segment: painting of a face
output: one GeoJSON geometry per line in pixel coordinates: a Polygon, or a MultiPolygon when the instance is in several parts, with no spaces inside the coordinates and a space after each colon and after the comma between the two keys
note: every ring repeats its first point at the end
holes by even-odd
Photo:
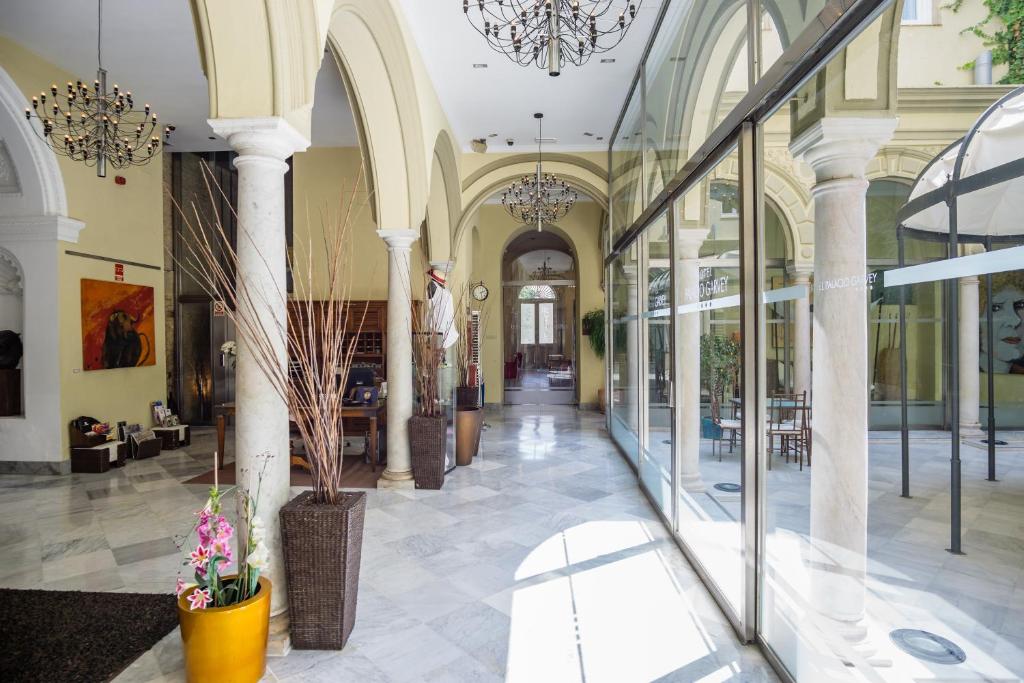
{"type": "MultiPolygon", "coordinates": [[[[993,324],[993,354],[995,362],[994,371],[999,372],[1008,372],[1011,364],[1024,362],[1024,289],[1015,285],[1008,285],[993,292],[990,308],[993,324]]],[[[982,318],[982,341],[981,348],[983,353],[987,352],[986,341],[986,321],[982,318]]],[[[982,357],[981,364],[985,370],[986,361],[982,357]]]]}
{"type": "Polygon", "coordinates": [[[106,369],[155,365],[156,355],[153,347],[155,322],[154,317],[154,291],[152,287],[115,282],[82,279],[81,285],[83,356],[83,366],[86,371],[106,369]]]}

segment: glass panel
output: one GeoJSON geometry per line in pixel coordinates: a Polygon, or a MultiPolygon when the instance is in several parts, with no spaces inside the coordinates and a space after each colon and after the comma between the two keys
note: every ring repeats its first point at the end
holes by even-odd
{"type": "MultiPolygon", "coordinates": [[[[903,216],[920,173],[927,191],[947,184],[953,163],[925,166],[972,125],[1004,90],[978,88],[970,105],[954,93],[973,86],[959,55],[976,55],[983,47],[960,12],[944,12],[941,26],[899,32],[899,45],[886,43],[902,11],[899,3],[872,23],[763,124],[764,199],[780,209],[777,217],[793,248],[786,252],[784,270],[764,263],[764,329],[766,364],[764,447],[759,631],[796,681],[1020,680],[1024,676],[1023,609],[1014,603],[1024,556],[1019,531],[1024,505],[1009,449],[1020,448],[1024,411],[1024,367],[1024,270],[1004,270],[1024,262],[1015,252],[1001,265],[999,252],[1024,243],[1019,216],[1005,213],[1020,195],[997,184],[958,199],[959,248],[949,250],[950,214],[943,197],[937,207],[903,216]],[[771,381],[779,326],[791,335],[783,343],[792,381],[771,381]],[[989,380],[993,385],[993,447],[987,443],[989,380]],[[862,78],[867,64],[877,65],[878,79],[862,78]],[[986,254],[986,236],[1006,238],[986,254]],[[993,352],[993,373],[987,373],[989,348],[993,352]]],[[[968,149],[964,171],[973,174],[990,159],[1003,164],[1021,157],[1011,143],[1024,136],[1008,119],[968,149]]],[[[763,245],[770,250],[771,205],[766,205],[763,245]]]]}
{"type": "Polygon", "coordinates": [[[676,332],[680,378],[679,433],[677,527],[684,542],[690,547],[729,604],[737,613],[742,603],[743,577],[741,502],[742,438],[739,398],[741,386],[739,267],[739,206],[736,200],[738,156],[734,150],[675,204],[675,263],[677,283],[676,332]]]}
{"type": "Polygon", "coordinates": [[[625,452],[632,463],[637,466],[639,454],[639,396],[638,287],[637,280],[638,274],[637,251],[635,244],[613,261],[611,268],[611,322],[612,336],[611,375],[612,389],[610,398],[611,406],[610,428],[612,436],[625,452]]]}
{"type": "Polygon", "coordinates": [[[644,200],[642,194],[643,165],[641,89],[637,86],[628,104],[624,117],[611,146],[612,181],[611,186],[612,228],[613,243],[625,230],[629,228],[644,209],[644,200]]]}
{"type": "Polygon", "coordinates": [[[531,303],[524,303],[520,305],[520,343],[523,345],[531,345],[535,343],[534,315],[535,311],[535,305],[531,303]]]}
{"type": "Polygon", "coordinates": [[[784,50],[808,27],[813,24],[818,15],[827,3],[827,0],[805,0],[801,3],[790,0],[761,0],[763,10],[762,14],[761,31],[762,74],[770,68],[779,58],[784,50]]]}
{"type": "Polygon", "coordinates": [[[642,456],[639,469],[640,478],[665,516],[670,515],[673,430],[673,418],[671,406],[672,379],[671,356],[671,262],[667,215],[662,215],[648,227],[642,237],[642,276],[645,282],[646,294],[643,298],[642,320],[647,352],[644,360],[646,379],[646,397],[642,456]]]}
{"type": "Polygon", "coordinates": [[[705,141],[711,132],[748,90],[747,17],[746,2],[734,0],[723,2],[672,0],[646,63],[646,138],[648,142],[646,172],[647,202],[651,201],[679,171],[685,162],[705,141]]]}
{"type": "Polygon", "coordinates": [[[554,341],[554,307],[552,303],[541,303],[537,305],[538,313],[538,344],[552,344],[554,341]]]}
{"type": "Polygon", "coordinates": [[[179,303],[180,344],[179,349],[181,368],[181,381],[182,393],[179,403],[179,413],[183,424],[209,424],[213,415],[213,351],[211,347],[211,304],[205,303],[179,303]]]}

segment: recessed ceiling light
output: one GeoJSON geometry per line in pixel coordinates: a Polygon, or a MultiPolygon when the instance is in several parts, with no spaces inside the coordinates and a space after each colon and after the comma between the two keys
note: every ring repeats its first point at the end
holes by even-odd
{"type": "Polygon", "coordinates": [[[594,137],[594,134],[590,132],[584,132],[583,135],[589,137],[594,137]]]}
{"type": "Polygon", "coordinates": [[[488,68],[488,64],[484,63],[475,63],[471,66],[475,69],[484,69],[488,68]]]}
{"type": "Polygon", "coordinates": [[[215,140],[218,139],[214,136],[208,136],[208,139],[211,140],[215,140]]]}
{"type": "Polygon", "coordinates": [[[493,132],[487,135],[490,138],[497,137],[498,134],[493,132]]]}
{"type": "Polygon", "coordinates": [[[615,58],[602,58],[599,63],[605,64],[609,64],[617,62],[615,58]]]}
{"type": "Polygon", "coordinates": [[[604,140],[604,136],[597,136],[595,140],[602,141],[604,140]]]}

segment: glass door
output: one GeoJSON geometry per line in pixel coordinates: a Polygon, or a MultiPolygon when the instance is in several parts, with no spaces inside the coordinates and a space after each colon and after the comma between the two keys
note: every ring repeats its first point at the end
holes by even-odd
{"type": "Polygon", "coordinates": [[[672,338],[671,315],[672,291],[671,257],[668,213],[654,220],[641,237],[641,241],[643,292],[641,318],[644,378],[642,401],[642,444],[639,472],[641,482],[666,518],[671,518],[673,433],[674,417],[672,407],[672,338]]]}

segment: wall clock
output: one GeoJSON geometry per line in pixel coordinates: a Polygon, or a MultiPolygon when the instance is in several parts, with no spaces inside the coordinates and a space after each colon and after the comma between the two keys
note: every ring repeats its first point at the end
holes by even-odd
{"type": "Polygon", "coordinates": [[[472,294],[474,298],[478,301],[483,301],[487,299],[489,295],[489,291],[485,285],[481,282],[474,286],[472,290],[472,294]]]}

